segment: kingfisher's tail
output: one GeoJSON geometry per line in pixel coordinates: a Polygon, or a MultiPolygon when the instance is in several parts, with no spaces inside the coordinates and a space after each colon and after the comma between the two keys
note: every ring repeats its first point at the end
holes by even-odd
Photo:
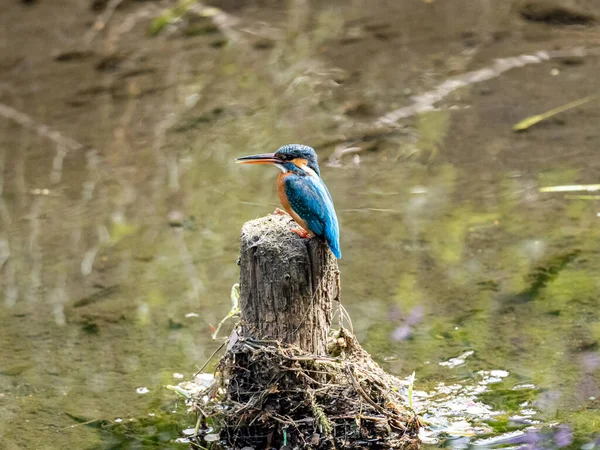
{"type": "Polygon", "coordinates": [[[337,259],[340,259],[342,256],[341,249],[340,251],[339,247],[332,247],[330,243],[330,248],[337,259]]]}
{"type": "Polygon", "coordinates": [[[342,255],[340,248],[340,242],[339,227],[336,214],[330,201],[331,206],[331,210],[328,216],[326,223],[324,236],[332,252],[336,258],[340,259],[342,255]]]}
{"type": "Polygon", "coordinates": [[[343,256],[342,255],[339,244],[339,239],[333,238],[334,239],[328,238],[327,240],[329,247],[336,258],[339,259],[343,256]]]}

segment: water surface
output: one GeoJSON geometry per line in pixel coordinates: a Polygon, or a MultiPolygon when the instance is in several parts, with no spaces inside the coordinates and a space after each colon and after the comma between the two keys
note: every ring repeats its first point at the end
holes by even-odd
{"type": "Polygon", "coordinates": [[[593,56],[549,61],[514,69],[490,80],[456,90],[434,106],[439,109],[404,119],[396,132],[373,132],[377,118],[411,103],[410,96],[433,89],[449,77],[490,66],[494,58],[600,44],[598,26],[555,26],[526,22],[501,2],[378,2],[348,2],[220,2],[228,20],[219,31],[207,18],[189,18],[149,38],[150,22],[162,13],[158,2],[123,2],[102,31],[89,34],[93,21],[102,16],[76,1],[15,3],[2,15],[0,103],[35,120],[27,125],[5,113],[0,119],[0,437],[7,448],[184,448],[172,442],[194,420],[170,413],[185,410],[163,386],[191,376],[221,343],[210,338],[210,328],[230,311],[229,288],[238,281],[238,233],[245,221],[270,213],[277,205],[274,169],[235,166],[236,156],[273,150],[292,141],[317,147],[323,176],[334,198],[342,229],[342,296],[360,341],[386,369],[404,378],[416,372],[415,389],[429,392],[444,384],[477,385],[482,370],[508,372],[480,401],[501,412],[489,426],[500,433],[516,426],[507,419],[526,406],[535,409],[536,429],[562,423],[573,439],[535,441],[541,446],[591,444],[600,433],[599,213],[597,196],[539,192],[545,186],[597,183],[600,178],[600,103],[592,102],[516,135],[511,128],[519,120],[598,92],[599,57],[593,56]],[[439,364],[469,352],[463,364],[439,364]],[[333,159],[346,146],[361,149],[333,159]]]}

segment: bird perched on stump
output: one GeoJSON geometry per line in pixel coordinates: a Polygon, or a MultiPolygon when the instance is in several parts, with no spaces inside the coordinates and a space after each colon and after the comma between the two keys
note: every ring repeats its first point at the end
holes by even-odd
{"type": "Polygon", "coordinates": [[[305,145],[295,144],[290,144],[281,147],[274,153],[259,154],[237,158],[235,162],[243,164],[272,164],[279,168],[281,172],[278,177],[278,195],[285,210],[296,222],[302,228],[291,230],[303,237],[309,237],[313,235],[325,240],[336,257],[341,259],[341,254],[339,242],[339,225],[331,196],[325,184],[321,178],[316,154],[313,148],[305,145]]]}

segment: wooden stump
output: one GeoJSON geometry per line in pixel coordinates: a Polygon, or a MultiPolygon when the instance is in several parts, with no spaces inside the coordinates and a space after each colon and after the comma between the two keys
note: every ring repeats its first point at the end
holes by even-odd
{"type": "Polygon", "coordinates": [[[339,301],[339,273],[336,260],[326,243],[317,238],[305,239],[290,231],[296,225],[290,217],[273,215],[246,223],[241,233],[240,276],[240,300],[241,320],[234,329],[227,343],[226,350],[215,371],[215,382],[210,386],[195,386],[191,407],[200,414],[198,435],[190,438],[193,448],[206,448],[206,443],[218,439],[229,449],[299,448],[318,450],[361,450],[367,448],[382,448],[416,450],[419,446],[418,434],[420,423],[415,413],[406,404],[406,383],[383,371],[345,328],[330,331],[334,301],[339,301]]]}
{"type": "Polygon", "coordinates": [[[336,259],[325,242],[317,238],[302,238],[290,230],[297,225],[288,215],[271,215],[245,223],[241,233],[240,276],[240,302],[243,334],[249,338],[277,340],[297,346],[309,353],[325,355],[327,350],[327,336],[331,323],[333,301],[339,301],[339,272],[336,259]]]}

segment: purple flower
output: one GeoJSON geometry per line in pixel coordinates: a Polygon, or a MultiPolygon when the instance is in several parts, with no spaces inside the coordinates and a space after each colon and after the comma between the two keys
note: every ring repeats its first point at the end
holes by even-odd
{"type": "Polygon", "coordinates": [[[406,319],[406,323],[409,325],[415,325],[421,322],[423,318],[424,314],[424,309],[422,305],[415,305],[411,310],[407,318],[406,319]]]}
{"type": "Polygon", "coordinates": [[[411,326],[407,325],[401,325],[401,326],[395,329],[391,334],[391,339],[395,341],[402,341],[408,339],[412,336],[413,331],[411,326]]]}
{"type": "Polygon", "coordinates": [[[541,449],[543,446],[538,445],[543,439],[542,434],[537,430],[528,430],[525,435],[523,441],[526,445],[525,444],[525,449],[530,450],[534,450],[541,449]]]}
{"type": "Polygon", "coordinates": [[[554,436],[554,440],[557,446],[560,448],[570,445],[573,441],[573,434],[571,428],[567,425],[558,425],[556,432],[554,436]]]}

